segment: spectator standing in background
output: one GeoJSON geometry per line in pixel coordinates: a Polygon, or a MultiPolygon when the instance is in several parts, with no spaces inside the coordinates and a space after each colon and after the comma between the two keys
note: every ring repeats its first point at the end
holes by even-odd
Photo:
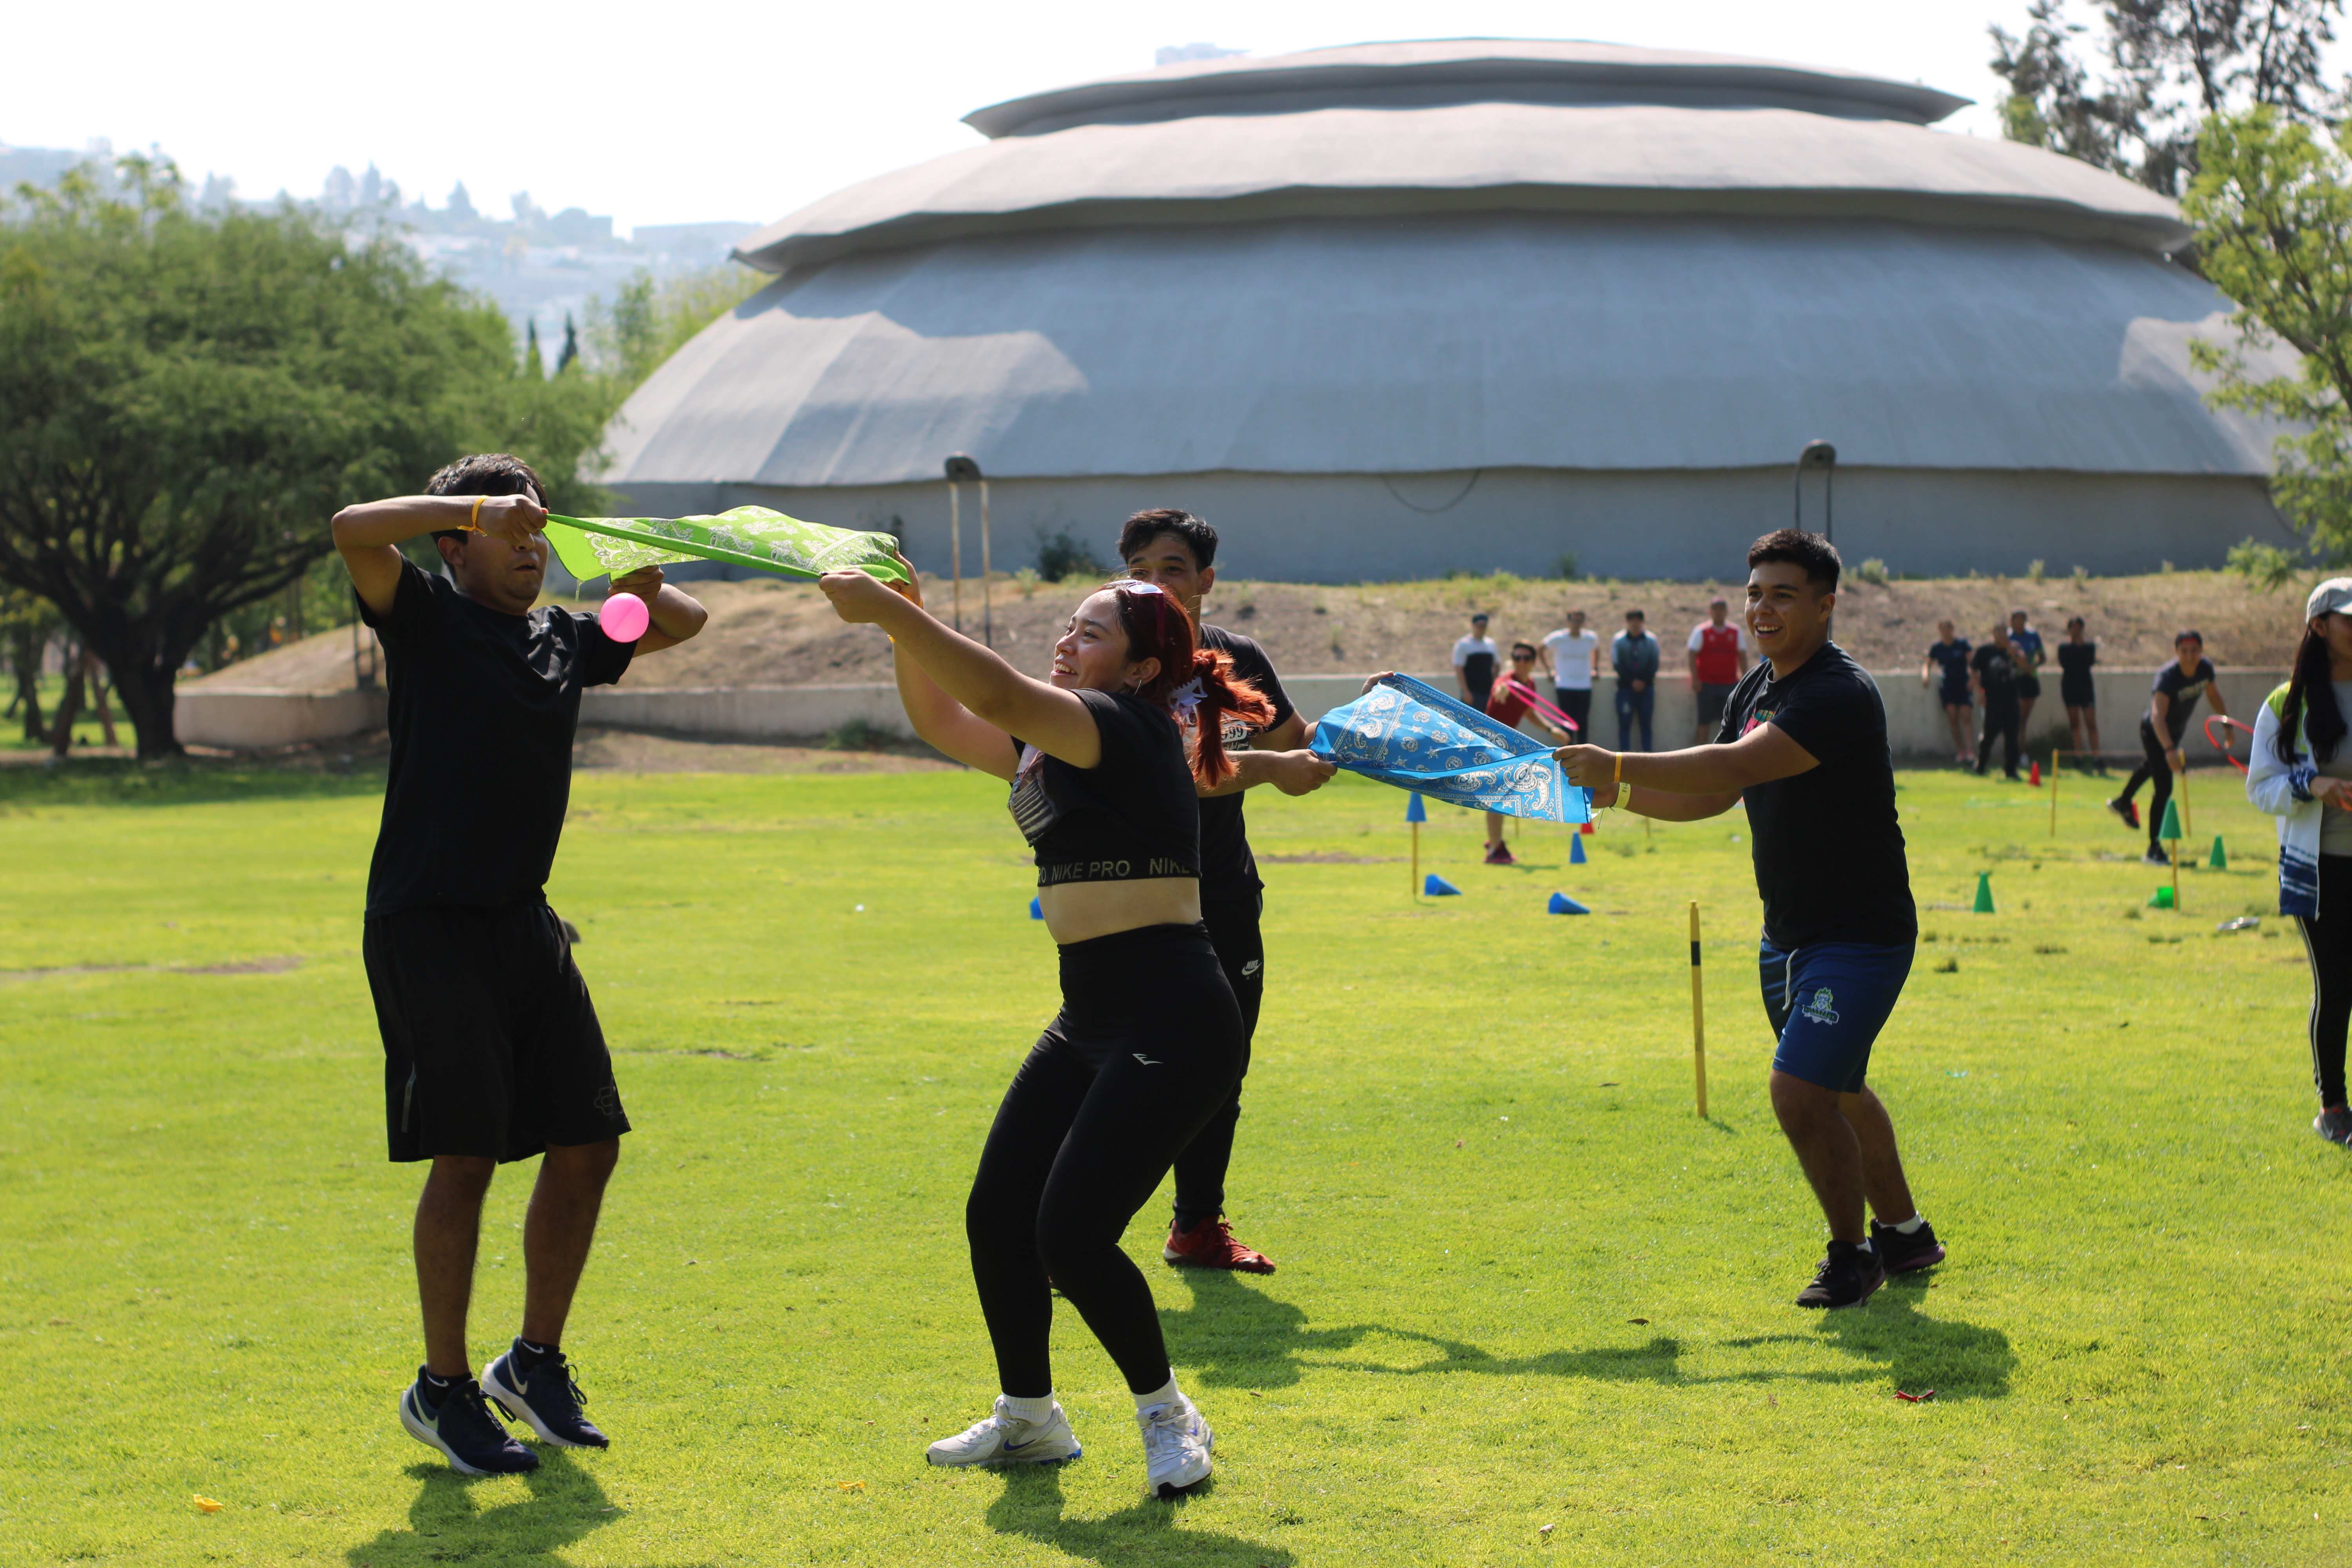
{"type": "Polygon", "coordinates": [[[2155,782],[2147,821],[2148,847],[2145,858],[2149,865],[2171,865],[2159,842],[2165,805],[2171,795],[2173,773],[2186,771],[2181,744],[2200,697],[2210,697],[2215,714],[2227,718],[2227,711],[2215,683],[2215,668],[2203,658],[2201,635],[2191,628],[2176,635],[2176,659],[2158,671],[2151,689],[2150,705],[2139,726],[2145,759],[2130,776],[2123,794],[2107,805],[2128,826],[2139,826],[2134,796],[2143,782],[2155,782]]]}
{"type": "Polygon", "coordinates": [[[1922,685],[1939,683],[1939,701],[1945,712],[1958,763],[1964,768],[1971,765],[1974,752],[1971,742],[1973,712],[1969,668],[1970,645],[1957,637],[1955,624],[1948,619],[1937,622],[1939,640],[1928,647],[1922,670],[1922,685]]]}
{"type": "Polygon", "coordinates": [[[1471,616],[1471,632],[1457,641],[1453,649],[1453,663],[1456,668],[1463,700],[1475,708],[1484,709],[1493,688],[1498,661],[1497,644],[1488,635],[1489,616],[1482,612],[1471,616]]]}
{"type": "Polygon", "coordinates": [[[1659,640],[1646,629],[1645,613],[1637,609],[1625,613],[1625,629],[1612,639],[1611,655],[1617,681],[1615,702],[1621,752],[1631,751],[1632,730],[1638,720],[1641,741],[1640,752],[1654,751],[1653,727],[1655,682],[1662,657],[1659,640]]]}
{"type": "Polygon", "coordinates": [[[2021,740],[2027,734],[2032,713],[2042,689],[2037,673],[2047,660],[2042,635],[2027,626],[2028,615],[2024,608],[2012,609],[2009,619],[2008,638],[2017,668],[2016,688],[2020,705],[2019,729],[2021,740]]]}
{"type": "Polygon", "coordinates": [[[1990,753],[1997,735],[2004,741],[2004,777],[2010,782],[2019,782],[2017,768],[2020,746],[2019,658],[2003,624],[1996,621],[1988,642],[1975,648],[1969,662],[1984,708],[1982,734],[1973,769],[1979,775],[1987,773],[1990,753]]]}
{"type": "Polygon", "coordinates": [[[2087,752],[2096,772],[2105,773],[2095,709],[2095,689],[2092,671],[2096,660],[2097,644],[2087,637],[2084,619],[2077,615],[2066,622],[2067,639],[2057,647],[2056,654],[2061,671],[2061,697],[2067,712],[2074,750],[2078,757],[2085,753],[2085,736],[2087,731],[2087,752]]]}
{"type": "Polygon", "coordinates": [[[1577,723],[1579,740],[1589,740],[1591,698],[1600,643],[1597,634],[1585,628],[1586,615],[1581,609],[1568,610],[1564,627],[1545,637],[1541,658],[1551,673],[1557,705],[1577,723]]]}
{"type": "MultiPolygon", "coordinates": [[[[1538,650],[1533,645],[1516,642],[1511,651],[1511,667],[1507,678],[1496,681],[1485,709],[1489,717],[1516,729],[1532,714],[1525,696],[1514,689],[1515,684],[1531,691],[1538,650]]],[[[1486,847],[1484,863],[1492,866],[1509,866],[1517,864],[1505,840],[1506,816],[1491,811],[1486,813],[1486,847]]],[[[1542,734],[1556,747],[1573,743],[1576,738],[1538,718],[1536,721],[1542,734]]]]}
{"type": "Polygon", "coordinates": [[[1752,661],[1752,646],[1744,628],[1728,621],[1727,601],[1719,595],[1710,602],[1710,618],[1694,628],[1687,642],[1690,676],[1696,704],[1696,721],[1693,744],[1707,744],[1718,728],[1726,700],[1752,661]]]}

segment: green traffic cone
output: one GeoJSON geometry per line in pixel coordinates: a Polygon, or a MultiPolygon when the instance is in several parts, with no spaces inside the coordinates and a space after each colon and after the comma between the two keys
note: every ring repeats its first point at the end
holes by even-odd
{"type": "Polygon", "coordinates": [[[1990,873],[1980,872],[1972,912],[1982,914],[1991,914],[1996,912],[1990,885],[1990,873]]]}
{"type": "Polygon", "coordinates": [[[2153,895],[2147,901],[2147,907],[2161,910],[2168,910],[2174,907],[2173,889],[2169,885],[2158,887],[2153,895]]]}
{"type": "Polygon", "coordinates": [[[2214,839],[2209,863],[2209,868],[2225,870],[2229,868],[2222,836],[2217,835],[2214,839]]]}
{"type": "Polygon", "coordinates": [[[2159,840],[2177,841],[2184,837],[2179,814],[2177,799],[2168,798],[2161,824],[2157,836],[2159,840]]]}

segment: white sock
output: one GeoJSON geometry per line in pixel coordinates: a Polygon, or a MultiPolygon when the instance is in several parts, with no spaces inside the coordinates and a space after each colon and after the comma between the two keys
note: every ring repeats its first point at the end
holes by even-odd
{"type": "Polygon", "coordinates": [[[1915,1212],[1914,1215],[1906,1221],[1889,1227],[1906,1236],[1915,1235],[1925,1223],[1924,1216],[1915,1212]]]}
{"type": "Polygon", "coordinates": [[[1003,1414],[1032,1425],[1044,1425],[1050,1419],[1055,1401],[1050,1390],[1047,1394],[1034,1398],[1018,1398],[1006,1394],[1002,1399],[1003,1414]]]}
{"type": "Polygon", "coordinates": [[[1139,1413],[1157,1405],[1172,1404],[1181,1397],[1171,1373],[1170,1378],[1161,1387],[1151,1392],[1134,1395],[1136,1405],[1139,1413]]]}

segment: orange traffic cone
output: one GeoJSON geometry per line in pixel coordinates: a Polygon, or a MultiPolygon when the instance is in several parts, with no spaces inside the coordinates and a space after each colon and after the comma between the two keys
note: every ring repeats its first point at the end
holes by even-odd
{"type": "Polygon", "coordinates": [[[2031,762],[2029,782],[2032,785],[2037,787],[2041,784],[2042,781],[2038,760],[2031,762]]]}

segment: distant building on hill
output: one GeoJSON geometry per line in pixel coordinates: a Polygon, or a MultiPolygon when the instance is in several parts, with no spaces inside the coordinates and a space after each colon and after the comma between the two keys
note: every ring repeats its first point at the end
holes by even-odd
{"type": "MultiPolygon", "coordinates": [[[[2169,200],[2053,153],[1929,130],[1965,101],[1932,89],[1801,65],[1581,43],[1452,40],[1190,61],[998,103],[966,117],[988,143],[845,188],[742,239],[737,254],[777,280],[695,340],[638,390],[612,427],[610,478],[637,512],[677,514],[754,502],[845,525],[901,519],[919,565],[946,564],[945,456],[969,451],[992,479],[998,563],[1024,564],[1036,533],[1070,528],[1099,545],[1132,508],[1182,504],[1217,522],[1235,571],[1317,581],[1500,568],[1548,575],[1565,553],[1596,574],[1723,575],[1748,538],[1791,519],[1791,462],[1811,439],[1836,445],[1834,537],[1843,553],[1916,573],[2215,564],[2237,539],[2287,537],[2267,498],[2269,430],[2201,404],[2188,341],[2221,335],[2226,300],[2169,257],[2189,236],[2169,200]]],[[[1806,522],[1822,526],[1819,480],[1809,481],[1806,522]]]]}

